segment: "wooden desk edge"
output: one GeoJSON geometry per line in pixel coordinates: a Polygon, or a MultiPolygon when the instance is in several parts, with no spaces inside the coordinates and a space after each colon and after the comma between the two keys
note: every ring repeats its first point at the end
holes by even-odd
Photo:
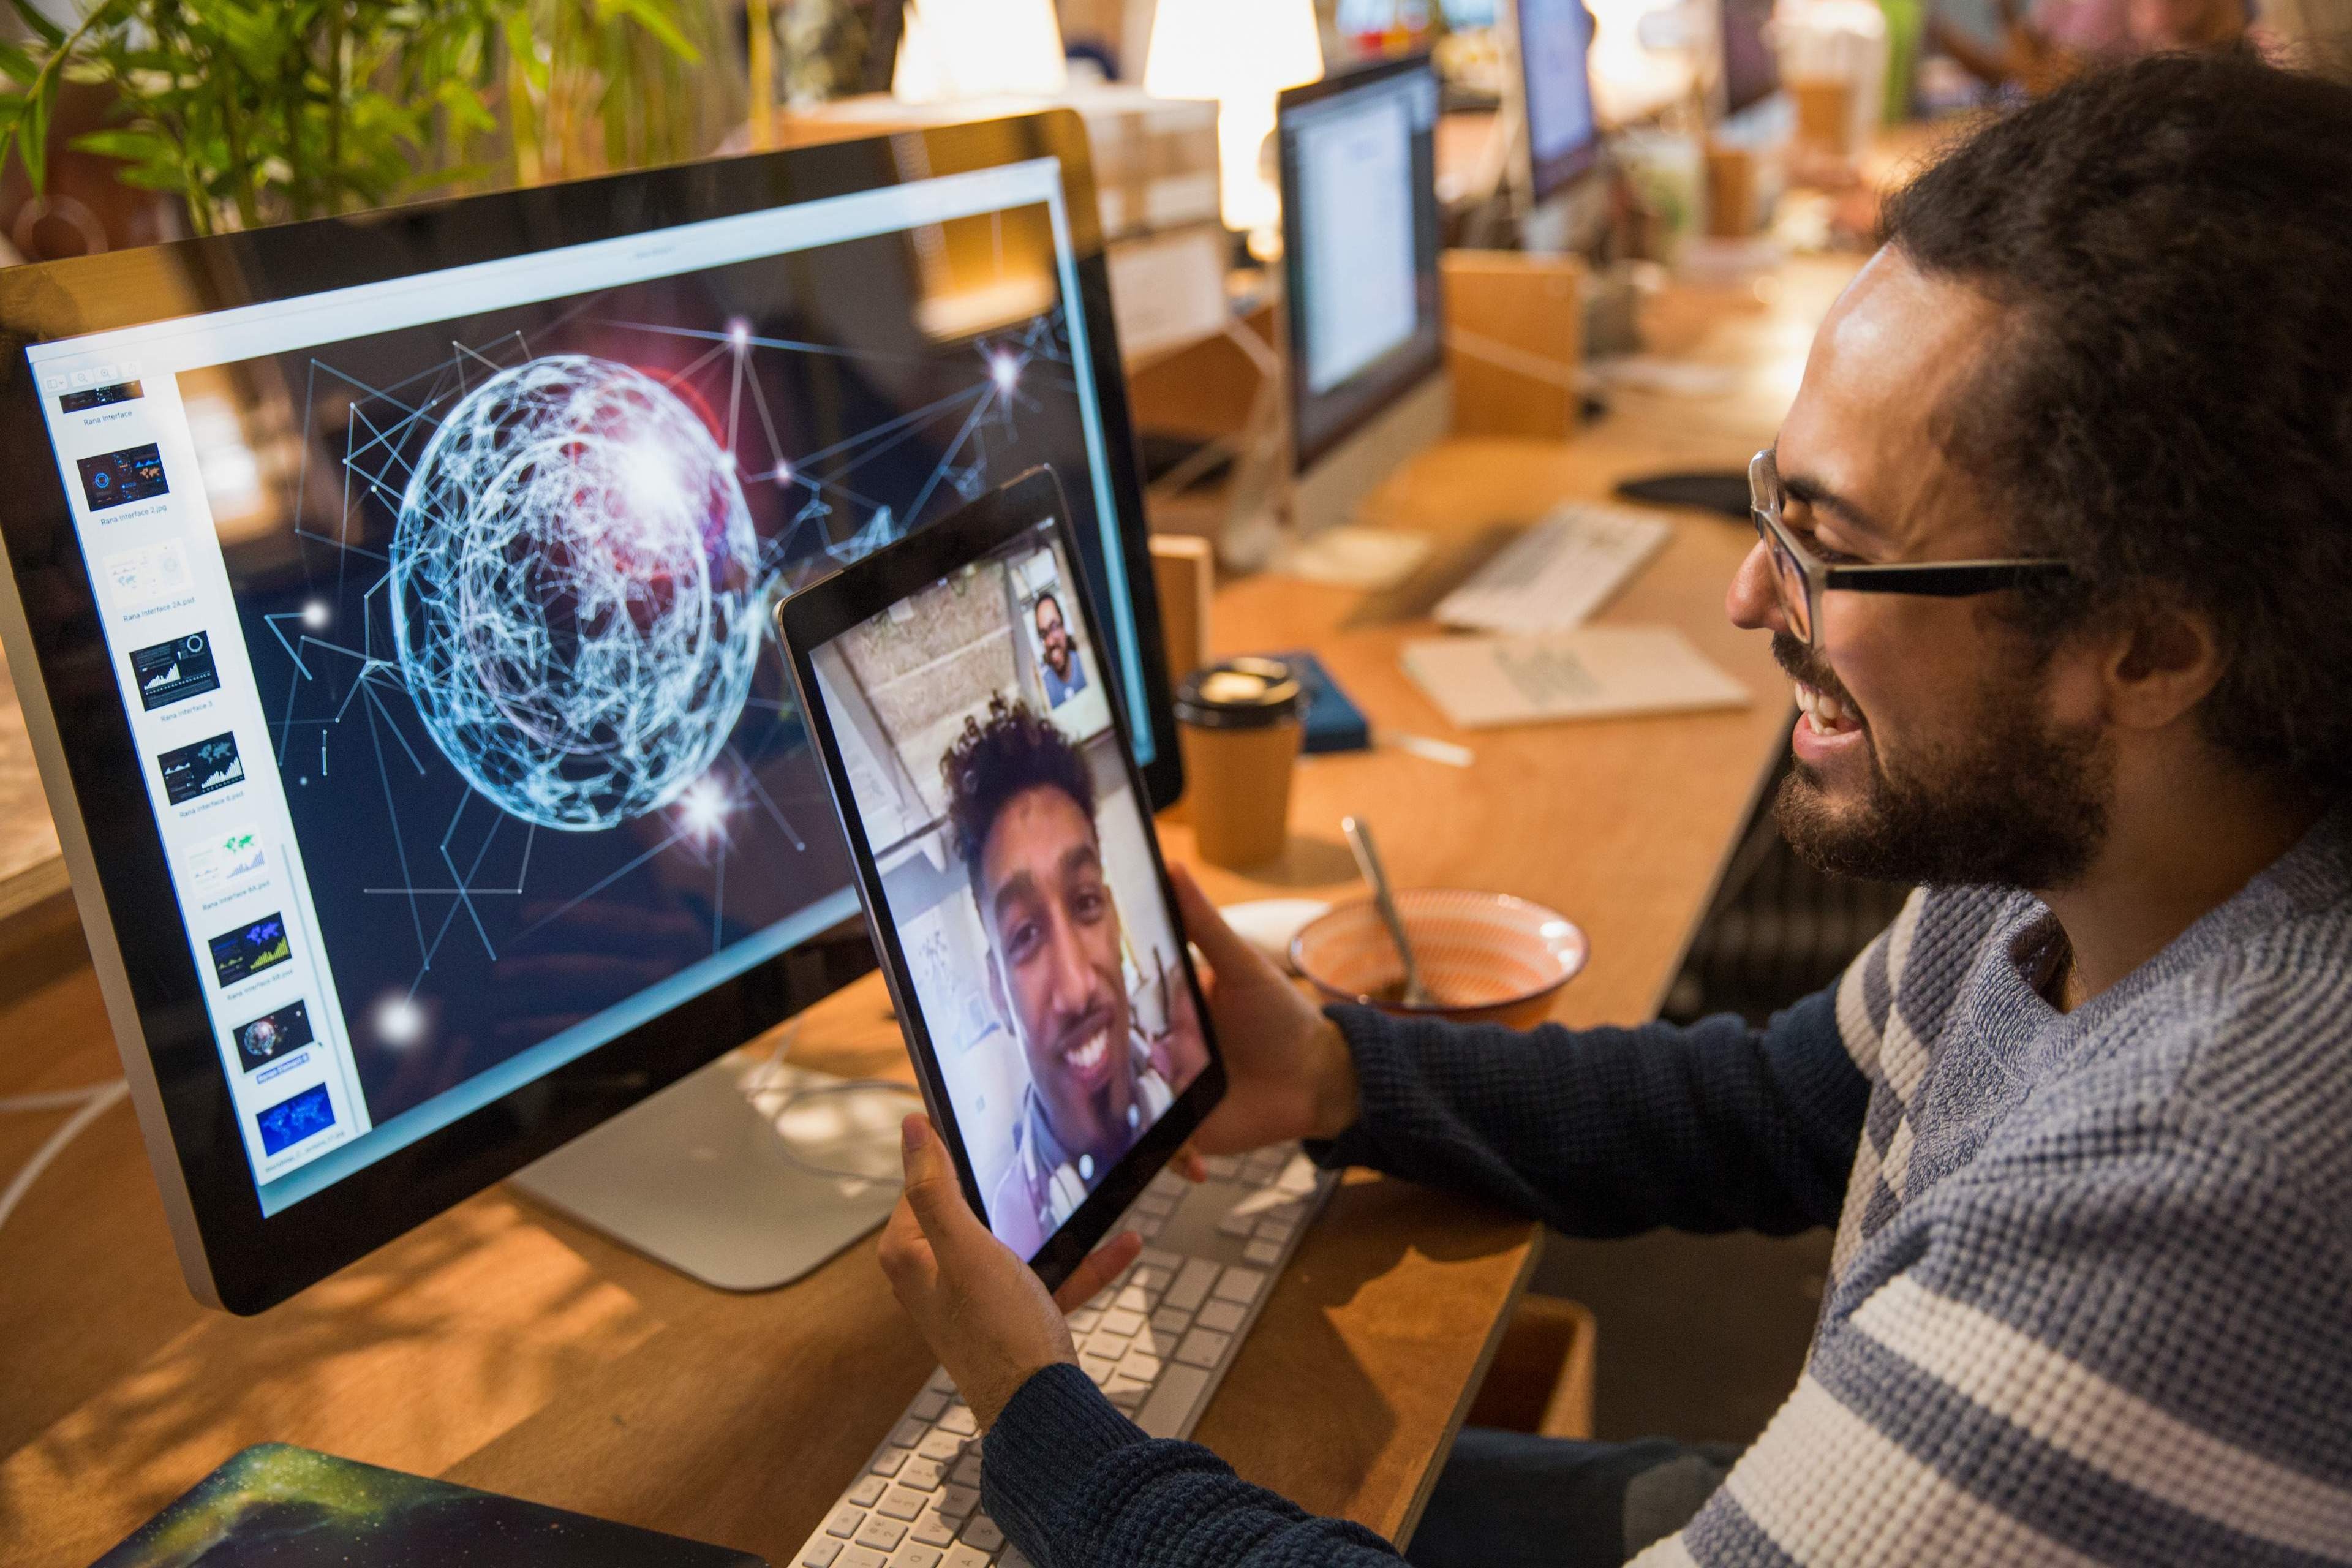
{"type": "Polygon", "coordinates": [[[1530,1284],[1544,1249],[1545,1229],[1541,1224],[1529,1221],[1530,1238],[1524,1250],[1521,1267],[1502,1301],[1479,1353],[1416,1488],[1407,1500],[1406,1507],[1390,1539],[1401,1553],[1409,1545],[1453,1447],[1530,1284]]]}

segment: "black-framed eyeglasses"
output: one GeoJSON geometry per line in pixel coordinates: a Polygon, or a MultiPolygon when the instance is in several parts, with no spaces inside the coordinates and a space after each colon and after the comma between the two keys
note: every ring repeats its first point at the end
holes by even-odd
{"type": "Polygon", "coordinates": [[[1824,563],[1790,532],[1783,520],[1786,493],[1778,472],[1774,448],[1757,452],[1748,468],[1752,520],[1770,562],[1776,595],[1791,633],[1815,647],[1821,595],[1829,590],[1955,597],[1975,596],[2071,574],[2067,563],[2052,559],[1975,560],[1948,563],[1833,565],[1824,563]]]}

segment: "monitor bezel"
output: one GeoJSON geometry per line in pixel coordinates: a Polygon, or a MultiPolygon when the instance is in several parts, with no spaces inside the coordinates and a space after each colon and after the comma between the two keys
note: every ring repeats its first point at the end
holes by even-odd
{"type": "MultiPolygon", "coordinates": [[[[1285,179],[1282,205],[1284,288],[1282,331],[1286,346],[1286,400],[1291,476],[1306,474],[1446,369],[1442,280],[1432,306],[1437,331],[1434,342],[1419,357],[1400,363],[1385,393],[1364,405],[1315,440],[1302,436],[1305,405],[1321,395],[1307,391],[1304,373],[1307,353],[1305,321],[1296,301],[1301,284],[1302,232],[1297,203],[1287,186],[1288,158],[1282,142],[1284,123],[1296,112],[1325,100],[1395,78],[1424,74],[1434,88],[1440,81],[1432,55],[1423,53],[1370,64],[1282,91],[1276,102],[1276,160],[1285,179]]],[[[1440,262],[1444,253],[1444,207],[1436,194],[1433,165],[1432,185],[1415,198],[1427,200],[1436,222],[1440,262]]],[[[1356,373],[1358,377],[1371,374],[1382,362],[1376,361],[1356,373]]]]}
{"type": "MultiPolygon", "coordinates": [[[[924,1013],[906,983],[912,972],[892,920],[878,864],[853,805],[854,790],[841,748],[820,702],[813,657],[816,648],[1015,540],[1048,518],[1083,588],[1086,569],[1072,535],[1066,499],[1052,468],[1041,465],[938,523],[872,554],[781,602],[775,616],[803,711],[824,766],[835,810],[848,843],[870,934],[884,950],[883,972],[929,1116],[947,1140],[968,1202],[986,1224],[986,1195],[978,1184],[924,1013]]],[[[1178,958],[1208,1046],[1210,1062],[1028,1261],[1051,1289],[1059,1287],[1190,1137],[1225,1090],[1225,1068],[1190,953],[1180,942],[1178,958]]],[[[1182,926],[1156,834],[1145,824],[1160,896],[1178,933],[1182,926]]],[[[1108,703],[1122,759],[1133,777],[1135,764],[1124,704],[1108,703]]],[[[1089,592],[1078,594],[1087,643],[1103,646],[1089,592]]],[[[1117,697],[1118,675],[1106,659],[1097,664],[1117,697]]]]}
{"type": "Polygon", "coordinates": [[[1536,89],[1524,39],[1523,7],[1527,0],[1507,0],[1511,78],[1519,92],[1520,142],[1519,159],[1525,172],[1530,205],[1544,204],[1591,173],[1600,163],[1601,139],[1598,104],[1593,100],[1591,58],[1598,24],[1588,5],[1576,0],[1588,19],[1583,62],[1591,133],[1581,145],[1547,160],[1539,159],[1535,149],[1531,108],[1536,89]]]}
{"type": "Polygon", "coordinates": [[[261,1207],[130,726],[110,669],[99,605],[25,352],[37,344],[911,182],[902,167],[936,176],[1049,156],[1058,158],[1093,371],[1156,752],[1142,775],[1155,806],[1176,800],[1183,782],[1160,644],[1140,481],[1083,121],[1061,109],[407,206],[0,270],[0,469],[13,476],[0,515],[8,572],[0,574],[0,645],[5,645],[184,1276],[199,1300],[243,1315],[265,1310],[483,1189],[867,972],[876,962],[858,921],[845,921],[271,1215],[261,1207]]]}

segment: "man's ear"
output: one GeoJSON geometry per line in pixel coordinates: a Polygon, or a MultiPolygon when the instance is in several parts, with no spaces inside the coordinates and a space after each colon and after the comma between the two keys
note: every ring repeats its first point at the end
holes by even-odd
{"type": "Polygon", "coordinates": [[[2165,728],[2190,712],[2212,692],[2227,668],[2227,658],[2213,621],[2206,612],[2173,603],[2159,603],[2147,607],[2120,629],[2105,670],[2111,712],[2116,724],[2143,731],[2165,728]]]}

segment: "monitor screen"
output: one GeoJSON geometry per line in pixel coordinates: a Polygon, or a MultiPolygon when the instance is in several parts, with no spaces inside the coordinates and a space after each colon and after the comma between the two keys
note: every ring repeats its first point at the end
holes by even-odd
{"type": "MultiPolygon", "coordinates": [[[[768,602],[1045,460],[1064,473],[1108,641],[1087,650],[1095,705],[1121,699],[1141,758],[1167,743],[1151,717],[1059,159],[1042,157],[898,183],[663,226],[644,216],[710,199],[715,166],[647,176],[562,211],[605,211],[588,240],[255,303],[39,342],[26,351],[140,778],[116,785],[151,816],[260,1215],[277,1215],[856,913],[849,865],[771,631],[768,602]]],[[[557,209],[538,195],[486,198],[519,235],[554,225],[557,209]]],[[[428,231],[462,250],[462,226],[428,231]]]]}
{"type": "Polygon", "coordinates": [[[1434,190],[1434,127],[1438,106],[1438,83],[1425,61],[1373,68],[1284,95],[1278,131],[1284,207],[1295,454],[1302,469],[1435,369],[1442,359],[1438,269],[1440,218],[1434,190]]]}
{"type": "Polygon", "coordinates": [[[1025,1258],[1036,1255],[1209,1065],[1209,1051],[1153,849],[1149,808],[1132,784],[1098,667],[1102,655],[1077,608],[1073,571],[1050,517],[809,651],[811,664],[879,888],[875,917],[895,931],[937,1076],[993,1233],[1025,1258]]]}
{"type": "Polygon", "coordinates": [[[1780,84],[1777,61],[1769,33],[1773,13],[1772,0],[1719,0],[1721,23],[1722,78],[1727,113],[1735,115],[1778,90],[1780,84]]]}
{"type": "Polygon", "coordinates": [[[1517,32],[1534,200],[1544,201],[1591,168],[1597,157],[1597,128],[1588,61],[1594,23],[1582,0],[1517,0],[1517,32]]]}

